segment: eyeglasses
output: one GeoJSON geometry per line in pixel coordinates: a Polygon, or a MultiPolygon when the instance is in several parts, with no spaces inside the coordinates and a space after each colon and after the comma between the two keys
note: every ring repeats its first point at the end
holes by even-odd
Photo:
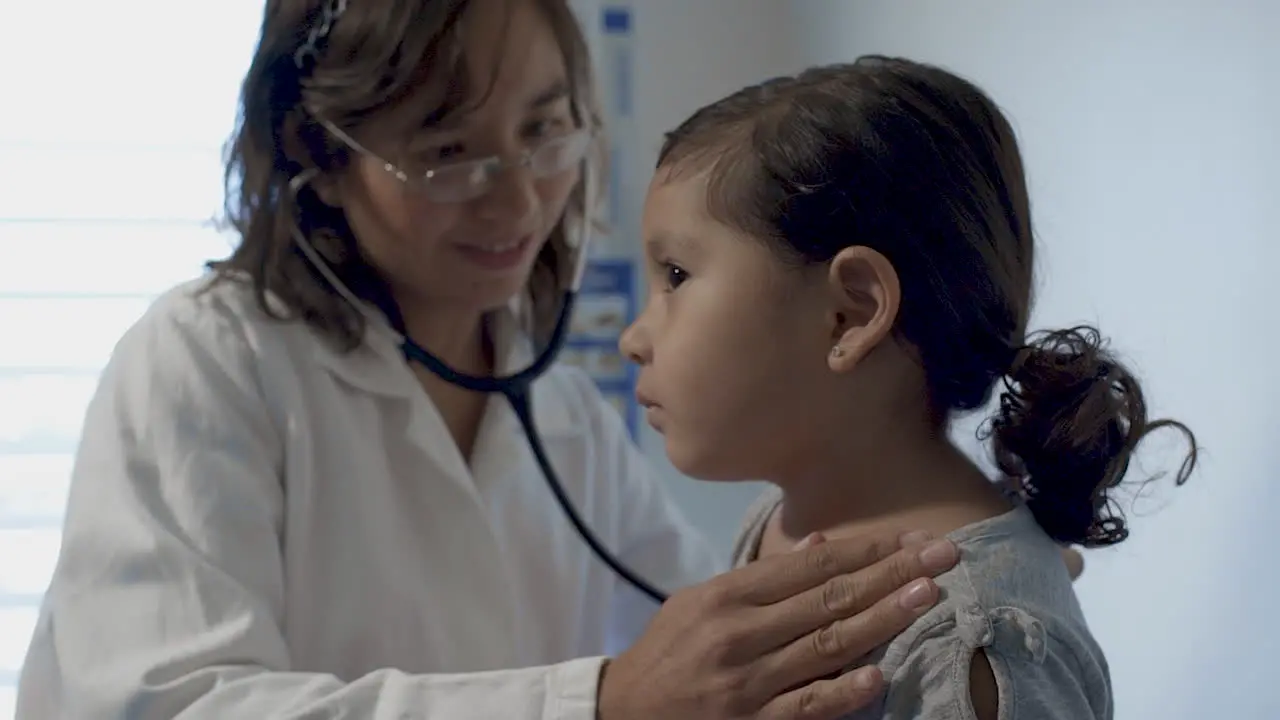
{"type": "Polygon", "coordinates": [[[321,120],[321,124],[331,133],[354,151],[380,164],[382,168],[412,189],[422,192],[427,199],[439,203],[459,203],[479,198],[492,190],[500,173],[509,166],[524,166],[537,178],[545,178],[568,170],[585,158],[593,136],[591,130],[581,129],[554,137],[524,151],[516,159],[508,160],[495,156],[443,165],[436,168],[414,173],[407,172],[368,149],[329,121],[321,120]]]}

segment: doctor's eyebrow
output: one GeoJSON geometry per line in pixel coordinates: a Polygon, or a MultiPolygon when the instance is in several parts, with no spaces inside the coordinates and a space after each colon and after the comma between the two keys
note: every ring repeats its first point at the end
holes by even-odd
{"type": "Polygon", "coordinates": [[[542,109],[559,101],[568,98],[570,94],[568,82],[563,79],[558,79],[547,88],[533,97],[529,104],[530,110],[537,110],[542,109]]]}
{"type": "MultiPolygon", "coordinates": [[[[469,108],[462,111],[428,115],[421,123],[420,128],[429,132],[445,134],[462,130],[466,127],[470,113],[475,108],[469,108]]],[[[528,110],[534,111],[542,110],[570,96],[570,87],[566,79],[558,78],[543,90],[534,95],[527,104],[528,110]]]]}

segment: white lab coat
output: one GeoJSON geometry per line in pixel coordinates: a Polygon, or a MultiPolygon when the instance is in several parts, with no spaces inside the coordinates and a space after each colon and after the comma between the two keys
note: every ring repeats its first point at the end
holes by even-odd
{"type": "MultiPolygon", "coordinates": [[[[572,529],[548,490],[508,405],[496,395],[486,408],[470,468],[392,341],[378,333],[351,355],[334,351],[303,324],[270,321],[244,285],[221,284],[201,296],[193,283],[164,295],[119,342],[88,411],[71,485],[62,550],[19,683],[20,720],[67,718],[102,720],[320,718],[593,720],[601,657],[634,638],[655,609],[594,558],[572,529]]],[[[703,580],[719,569],[717,560],[678,512],[587,375],[557,366],[534,387],[535,419],[570,496],[607,545],[654,583],[670,590],[703,580]]],[[[506,371],[526,363],[530,350],[505,315],[497,335],[506,371]]]]}

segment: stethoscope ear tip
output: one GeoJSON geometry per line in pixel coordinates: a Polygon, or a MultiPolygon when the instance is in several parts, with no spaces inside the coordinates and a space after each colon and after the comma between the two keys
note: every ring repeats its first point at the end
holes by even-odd
{"type": "Polygon", "coordinates": [[[291,192],[295,194],[304,186],[315,178],[320,172],[318,168],[312,167],[304,170],[291,178],[289,182],[289,188],[291,192]]]}

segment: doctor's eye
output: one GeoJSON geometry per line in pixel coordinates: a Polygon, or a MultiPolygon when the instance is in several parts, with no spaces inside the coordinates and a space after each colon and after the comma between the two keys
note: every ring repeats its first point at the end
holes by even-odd
{"type": "Polygon", "coordinates": [[[538,119],[527,124],[523,131],[526,137],[539,140],[564,134],[573,129],[572,117],[567,116],[556,116],[538,119]]]}
{"type": "Polygon", "coordinates": [[[410,169],[417,171],[438,169],[442,165],[460,161],[467,151],[466,147],[462,143],[455,142],[414,149],[402,162],[410,169]]]}
{"type": "Polygon", "coordinates": [[[675,290],[689,278],[688,272],[674,264],[667,262],[662,265],[664,273],[665,290],[669,292],[675,290]]]}

